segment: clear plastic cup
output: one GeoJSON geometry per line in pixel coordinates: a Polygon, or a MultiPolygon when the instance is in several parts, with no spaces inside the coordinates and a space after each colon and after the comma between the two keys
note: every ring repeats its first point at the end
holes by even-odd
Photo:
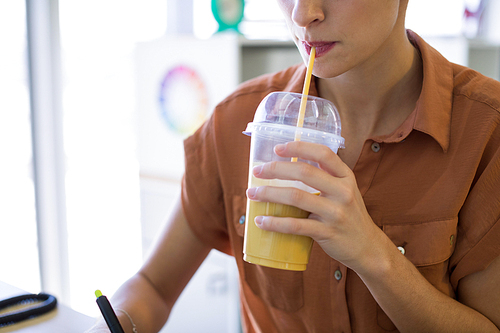
{"type": "MultiPolygon", "coordinates": [[[[266,185],[280,187],[295,187],[319,195],[319,191],[306,185],[299,181],[293,181],[274,179],[270,180],[257,178],[252,175],[252,169],[257,165],[273,161],[291,161],[280,157],[274,153],[274,147],[278,144],[294,141],[299,136],[301,141],[317,143],[328,146],[333,152],[337,153],[338,149],[344,147],[344,140],[341,136],[341,126],[340,119],[337,109],[330,101],[318,97],[308,96],[303,127],[296,127],[302,95],[297,93],[283,92],[273,92],[265,97],[258,106],[253,122],[249,123],[243,134],[251,135],[251,141],[248,188],[266,185]]],[[[312,246],[312,239],[308,237],[267,231],[258,228],[254,222],[255,217],[263,215],[268,216],[307,218],[310,213],[295,207],[281,204],[254,201],[247,199],[246,222],[244,240],[244,260],[251,263],[282,269],[302,271],[306,269],[312,246]]],[[[316,163],[299,159],[301,161],[317,166],[316,163]]]]}

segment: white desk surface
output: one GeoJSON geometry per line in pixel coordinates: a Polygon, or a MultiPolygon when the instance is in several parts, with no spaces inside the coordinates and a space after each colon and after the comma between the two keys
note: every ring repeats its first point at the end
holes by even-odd
{"type": "MultiPolygon", "coordinates": [[[[58,301],[56,309],[46,314],[18,323],[0,328],[0,333],[14,332],[19,333],[82,333],[89,328],[95,323],[96,319],[75,311],[68,307],[62,304],[58,301]]],[[[27,292],[0,281],[0,299],[3,299],[27,293],[27,292]]]]}

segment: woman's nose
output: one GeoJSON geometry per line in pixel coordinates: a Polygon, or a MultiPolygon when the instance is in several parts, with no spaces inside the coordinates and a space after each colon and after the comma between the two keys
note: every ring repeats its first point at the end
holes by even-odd
{"type": "Polygon", "coordinates": [[[292,20],[297,26],[302,27],[306,27],[315,22],[320,22],[324,20],[325,16],[322,5],[323,0],[295,0],[294,7],[292,13],[292,20]]]}

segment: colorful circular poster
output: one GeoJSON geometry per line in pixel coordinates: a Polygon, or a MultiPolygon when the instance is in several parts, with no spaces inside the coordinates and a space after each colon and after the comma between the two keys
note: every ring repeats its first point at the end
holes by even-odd
{"type": "Polygon", "coordinates": [[[182,65],[178,65],[169,70],[162,80],[159,97],[159,102],[161,115],[168,127],[177,133],[183,135],[192,134],[205,120],[208,113],[208,96],[206,87],[203,81],[197,72],[188,66],[182,65]]]}

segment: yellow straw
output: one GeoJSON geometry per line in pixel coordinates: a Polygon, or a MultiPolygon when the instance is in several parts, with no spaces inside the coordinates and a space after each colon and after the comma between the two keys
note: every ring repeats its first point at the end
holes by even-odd
{"type": "MultiPolygon", "coordinates": [[[[305,116],[305,112],[308,96],[310,85],[312,73],[313,66],[315,58],[315,47],[312,47],[311,50],[310,57],[306,73],[302,94],[300,106],[299,113],[297,121],[297,127],[303,127],[304,120],[305,116]]],[[[301,135],[298,130],[295,135],[295,141],[300,141],[301,135]]],[[[292,162],[297,162],[297,157],[292,158],[292,162]]]]}

